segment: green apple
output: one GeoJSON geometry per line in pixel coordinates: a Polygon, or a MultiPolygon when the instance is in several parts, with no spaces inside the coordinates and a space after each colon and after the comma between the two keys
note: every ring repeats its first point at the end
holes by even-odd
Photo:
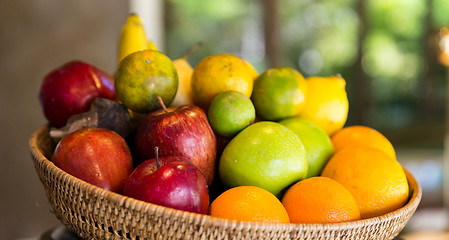
{"type": "Polygon", "coordinates": [[[307,90],[307,84],[305,79],[299,72],[292,68],[286,67],[277,67],[266,71],[257,77],[255,81],[251,98],[256,109],[256,113],[264,120],[277,121],[290,117],[297,116],[305,106],[305,102],[307,90]]]}
{"type": "Polygon", "coordinates": [[[333,146],[329,136],[327,135],[325,131],[313,123],[305,119],[297,117],[281,120],[279,123],[285,126],[297,134],[301,140],[305,147],[307,154],[308,164],[309,168],[308,171],[307,178],[320,175],[321,172],[327,162],[333,154],[333,146]]]}
{"type": "Polygon", "coordinates": [[[283,189],[296,182],[303,179],[307,176],[308,164],[305,148],[299,137],[292,131],[280,124],[275,122],[262,121],[251,125],[242,131],[233,138],[225,148],[220,159],[219,166],[219,173],[222,183],[227,187],[232,187],[246,185],[257,186],[266,189],[277,196],[283,189]]]}
{"type": "Polygon", "coordinates": [[[231,90],[232,91],[226,91],[219,94],[213,99],[208,110],[208,119],[213,130],[221,136],[230,137],[235,135],[255,121],[255,108],[251,101],[247,96],[240,92],[231,90]]]}

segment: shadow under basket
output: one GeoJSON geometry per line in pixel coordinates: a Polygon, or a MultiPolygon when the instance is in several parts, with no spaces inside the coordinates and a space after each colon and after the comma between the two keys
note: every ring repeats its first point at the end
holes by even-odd
{"type": "Polygon", "coordinates": [[[422,196],[421,188],[415,178],[406,170],[407,177],[410,188],[410,198],[406,205],[396,211],[380,216],[351,222],[327,224],[281,224],[237,221],[224,219],[177,210],[144,202],[102,189],[70,175],[57,167],[50,161],[52,152],[52,141],[48,134],[49,130],[48,126],[44,125],[33,133],[29,141],[32,157],[36,171],[45,189],[46,195],[58,219],[69,229],[84,239],[141,239],[275,239],[392,239],[400,233],[417,208],[422,196]]]}

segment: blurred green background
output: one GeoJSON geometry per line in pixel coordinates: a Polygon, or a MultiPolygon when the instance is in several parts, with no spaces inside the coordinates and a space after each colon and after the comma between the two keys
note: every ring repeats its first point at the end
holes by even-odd
{"type": "Polygon", "coordinates": [[[369,125],[380,130],[398,145],[412,145],[442,148],[444,110],[445,102],[446,68],[438,62],[438,34],[440,29],[449,24],[449,1],[439,0],[370,0],[366,1],[342,0],[298,1],[292,0],[270,1],[240,1],[236,0],[222,1],[198,0],[194,1],[171,0],[166,2],[166,53],[173,58],[181,56],[187,48],[198,41],[204,42],[204,47],[196,51],[188,60],[193,66],[205,56],[225,52],[229,52],[239,55],[253,63],[260,73],[271,67],[278,66],[289,66],[297,69],[305,76],[327,76],[339,73],[346,79],[350,105],[348,125],[359,124],[369,125]],[[414,138],[410,131],[420,134],[414,138]]]}

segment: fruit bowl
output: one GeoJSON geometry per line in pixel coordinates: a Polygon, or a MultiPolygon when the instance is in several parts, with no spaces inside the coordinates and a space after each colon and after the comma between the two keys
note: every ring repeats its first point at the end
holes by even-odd
{"type": "Polygon", "coordinates": [[[29,141],[34,166],[43,185],[49,202],[52,207],[57,218],[69,229],[84,239],[207,239],[392,239],[398,235],[417,208],[421,199],[422,193],[420,185],[412,175],[406,171],[408,181],[410,188],[410,197],[406,205],[396,211],[377,217],[350,222],[329,224],[281,224],[235,221],[217,218],[210,216],[181,211],[144,202],[105,190],[85,182],[68,174],[57,167],[50,161],[52,152],[52,141],[48,134],[49,130],[48,125],[44,125],[34,132],[29,141]]]}

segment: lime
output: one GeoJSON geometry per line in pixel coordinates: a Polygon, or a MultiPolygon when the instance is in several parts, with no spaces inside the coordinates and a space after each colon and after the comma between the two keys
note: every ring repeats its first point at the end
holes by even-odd
{"type": "Polygon", "coordinates": [[[307,88],[305,80],[299,72],[289,67],[279,67],[270,69],[261,74],[255,81],[253,91],[251,98],[256,109],[256,113],[264,120],[277,121],[286,118],[295,116],[299,114],[305,105],[306,94],[307,88]]]}
{"type": "Polygon", "coordinates": [[[288,186],[300,180],[304,179],[307,175],[308,165],[306,153],[304,146],[299,137],[293,132],[279,123],[274,122],[262,121],[251,125],[243,130],[233,138],[225,148],[219,162],[219,172],[220,178],[223,184],[228,187],[243,186],[257,186],[265,189],[277,195],[288,186]]]}
{"type": "Polygon", "coordinates": [[[217,133],[222,136],[229,137],[235,135],[253,122],[255,118],[255,109],[251,101],[247,96],[240,92],[234,91],[226,91],[219,94],[214,98],[208,110],[208,116],[209,122],[213,130],[217,133]]]}
{"type": "Polygon", "coordinates": [[[178,76],[175,68],[172,62],[167,56],[160,52],[151,50],[143,50],[128,55],[120,62],[115,77],[115,85],[117,97],[130,110],[140,113],[148,113],[161,107],[157,99],[159,95],[167,106],[171,104],[176,94],[178,86],[178,76]]]}
{"type": "Polygon", "coordinates": [[[329,136],[326,133],[326,132],[316,125],[308,120],[297,117],[281,120],[279,123],[285,126],[291,130],[298,135],[305,147],[307,153],[308,165],[309,167],[307,177],[308,178],[320,175],[323,168],[333,154],[333,146],[329,136]]]}

